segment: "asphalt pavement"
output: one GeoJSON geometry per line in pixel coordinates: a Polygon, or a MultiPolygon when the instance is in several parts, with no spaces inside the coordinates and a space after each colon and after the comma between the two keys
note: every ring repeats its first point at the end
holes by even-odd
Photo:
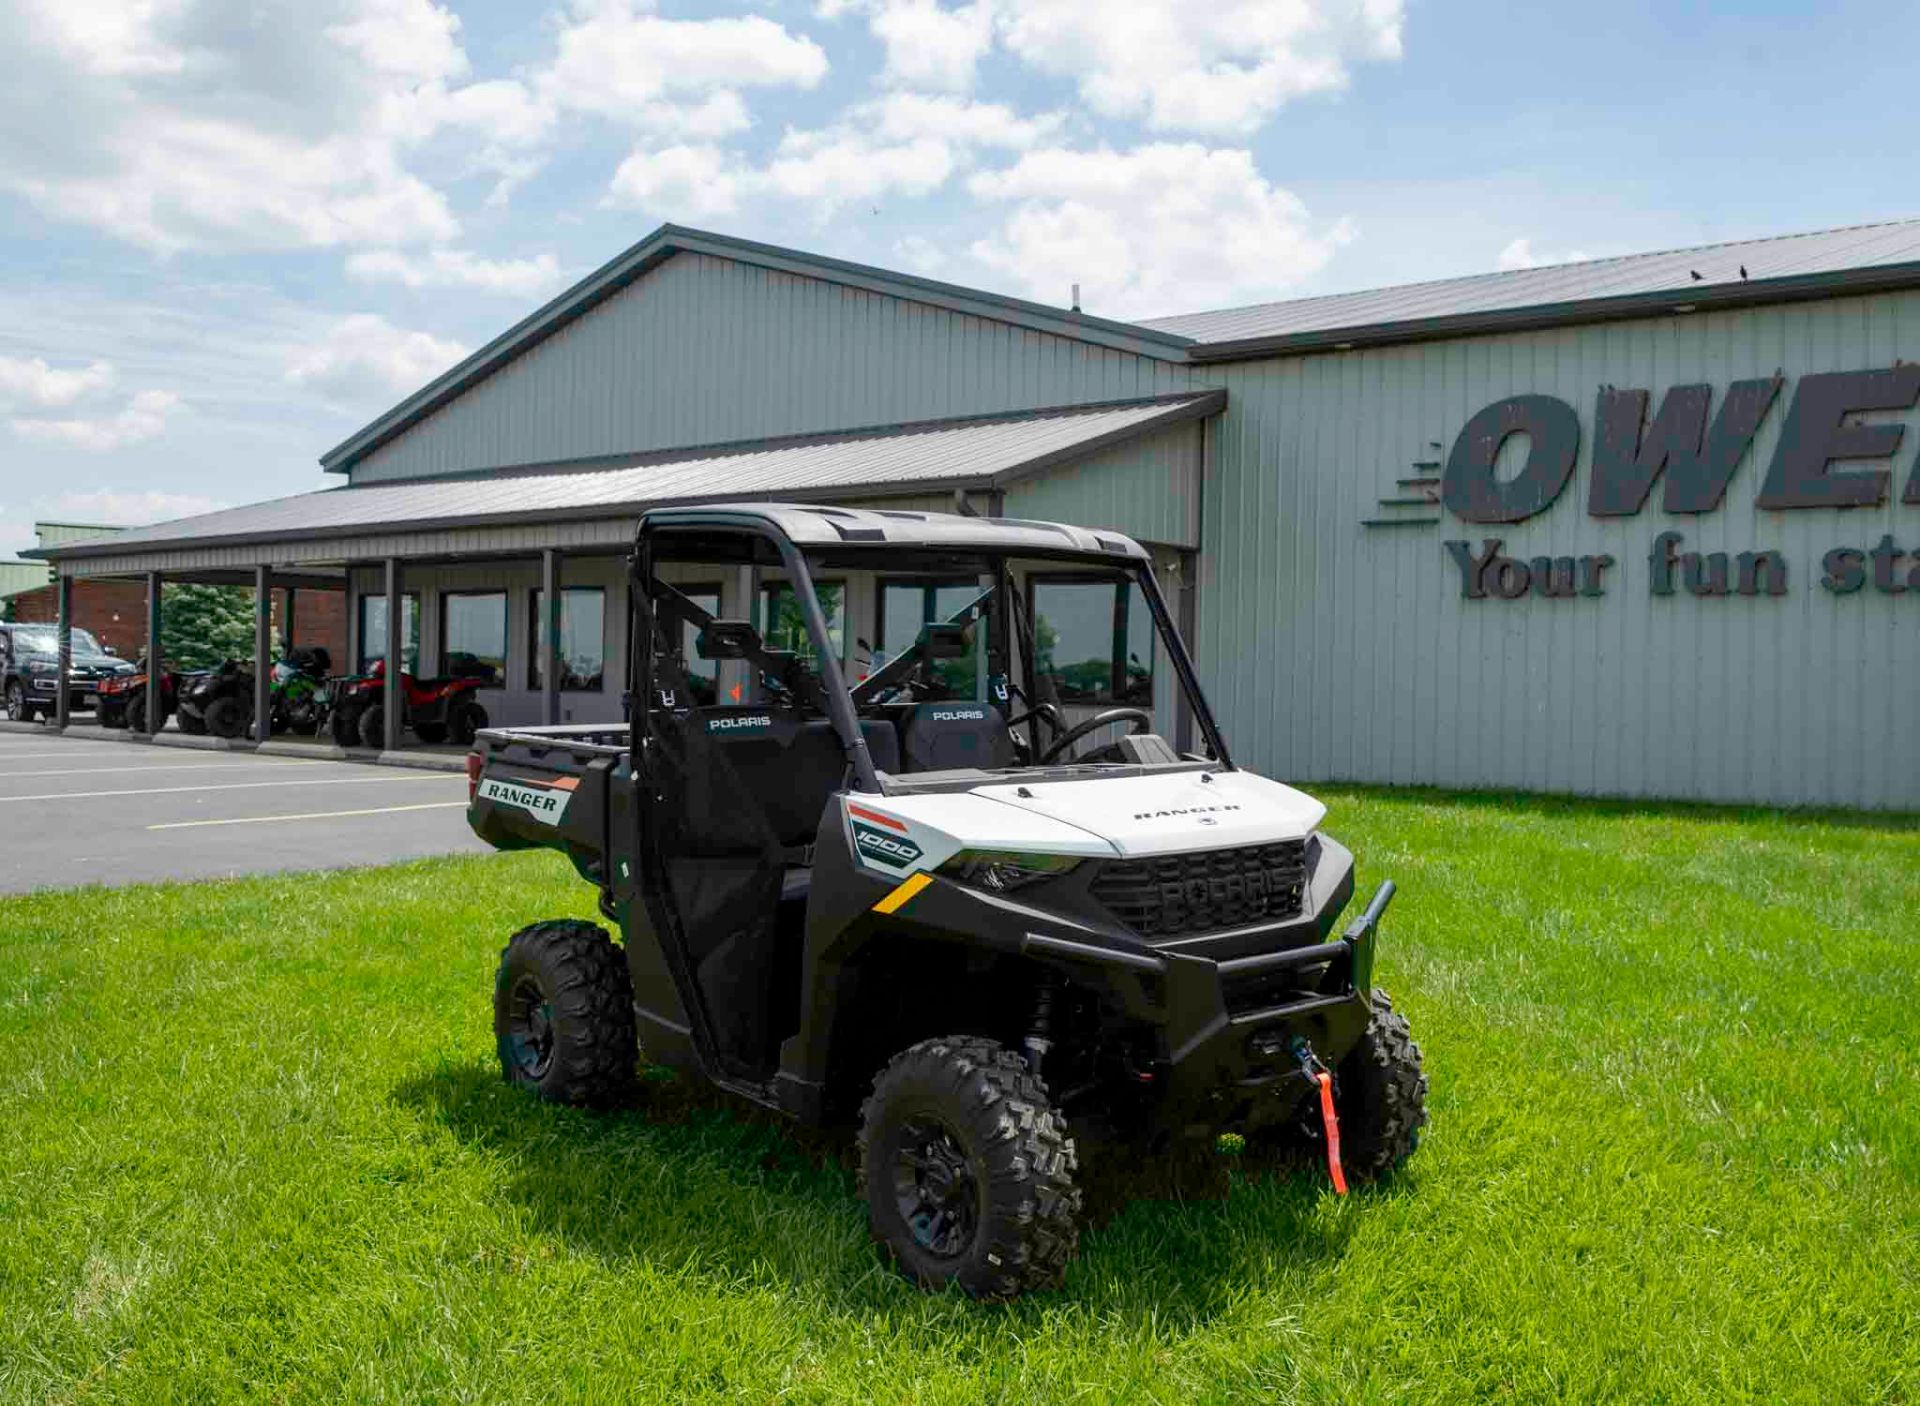
{"type": "Polygon", "coordinates": [[[465,823],[466,780],[463,774],[339,761],[84,740],[23,731],[0,732],[0,892],[360,866],[444,853],[485,851],[465,823]]]}

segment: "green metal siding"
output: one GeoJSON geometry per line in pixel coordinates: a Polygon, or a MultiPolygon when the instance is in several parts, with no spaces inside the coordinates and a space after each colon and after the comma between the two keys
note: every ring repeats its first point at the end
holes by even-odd
{"type": "Polygon", "coordinates": [[[1190,368],[860,289],[697,254],[680,254],[495,373],[355,466],[351,478],[364,483],[905,422],[1149,396],[1185,389],[1194,382],[1190,368]]]}
{"type": "Polygon", "coordinates": [[[1208,378],[1229,389],[1206,484],[1199,657],[1239,759],[1280,777],[1753,801],[1920,808],[1920,741],[1912,699],[1920,668],[1920,593],[1832,595],[1817,585],[1822,555],[1834,545],[1872,546],[1885,533],[1920,551],[1920,507],[1897,502],[1920,445],[1920,411],[1893,463],[1893,500],[1881,508],[1763,512],[1753,506],[1798,376],[1920,359],[1920,294],[1899,294],[1220,366],[1208,378]],[[1637,517],[1596,519],[1586,515],[1597,388],[1651,388],[1707,381],[1719,397],[1730,381],[1781,371],[1790,379],[1714,513],[1668,516],[1655,496],[1637,517]],[[1443,459],[1466,418],[1494,400],[1528,391],[1558,396],[1580,412],[1583,438],[1572,481],[1550,510],[1513,526],[1362,527],[1415,460],[1443,459]],[[1441,540],[1492,537],[1514,558],[1606,552],[1618,559],[1603,599],[1466,601],[1441,540]],[[1662,530],[1683,531],[1688,551],[1782,550],[1792,572],[1786,597],[1651,597],[1647,550],[1662,530]]]}
{"type": "Polygon", "coordinates": [[[1139,540],[1185,547],[1199,546],[1199,505],[1200,461],[1204,432],[1202,422],[1191,422],[1101,452],[1079,462],[1051,469],[1010,485],[1005,494],[1004,515],[1119,530],[1139,540]]]}

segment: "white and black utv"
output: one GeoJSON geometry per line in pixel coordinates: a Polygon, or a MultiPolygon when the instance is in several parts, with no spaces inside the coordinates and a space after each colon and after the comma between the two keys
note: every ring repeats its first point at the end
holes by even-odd
{"type": "Polygon", "coordinates": [[[472,828],[499,848],[558,847],[595,885],[621,945],[589,922],[545,921],[513,936],[497,974],[495,1028],[504,1074],[559,1102],[612,1104],[628,1092],[639,1052],[807,1122],[856,1127],[874,1236],[917,1282],[998,1298],[1058,1283],[1078,1240],[1077,1139],[1113,1140],[1149,1155],[1182,1139],[1324,1137],[1323,1097],[1332,1094],[1347,1171],[1364,1180],[1389,1172],[1417,1146],[1427,1086],[1404,1020],[1370,984],[1378,927],[1392,884],[1343,932],[1334,927],[1353,892],[1353,856],[1318,829],[1325,809],[1307,795],[1234,767],[1140,545],[1118,534],[1037,522],[806,506],[725,504],[648,512],[631,558],[630,725],[484,730],[469,761],[472,828]]]}

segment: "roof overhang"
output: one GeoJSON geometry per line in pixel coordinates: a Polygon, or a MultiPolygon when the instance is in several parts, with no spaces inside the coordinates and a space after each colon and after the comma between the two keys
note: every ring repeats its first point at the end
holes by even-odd
{"type": "Polygon", "coordinates": [[[371,546],[404,534],[461,533],[464,553],[484,555],[506,550],[486,546],[488,529],[524,540],[529,530],[569,524],[607,524],[594,540],[604,550],[649,509],[673,504],[759,501],[822,502],[999,490],[1026,478],[1168,428],[1217,415],[1228,395],[1218,388],[1151,398],[992,416],[867,428],[834,434],[665,452],[568,471],[563,466],[481,479],[454,478],[334,488],[133,530],[105,539],[35,549],[31,555],[89,575],[121,570],[159,570],[196,552],[218,551],[222,559],[193,565],[233,569],[245,559],[290,564],[382,554],[371,546]],[[297,555],[280,550],[294,543],[310,549],[297,555]]]}
{"type": "Polygon", "coordinates": [[[1180,335],[831,258],[668,224],[663,226],[525,318],[460,363],[321,456],[323,469],[344,473],[351,465],[430,415],[526,351],[607,301],[668,259],[683,253],[705,254],[789,274],[814,278],[1158,359],[1180,361],[1190,340],[1180,335]]]}

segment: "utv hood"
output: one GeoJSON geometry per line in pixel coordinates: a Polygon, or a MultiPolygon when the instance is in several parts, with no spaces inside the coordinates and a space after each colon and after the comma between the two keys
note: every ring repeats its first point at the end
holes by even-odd
{"type": "Polygon", "coordinates": [[[1303,838],[1319,826],[1326,808],[1312,797],[1277,782],[1245,772],[1192,772],[1107,779],[977,787],[972,794],[1101,835],[1122,855],[1141,855],[1242,846],[1303,838]]]}

